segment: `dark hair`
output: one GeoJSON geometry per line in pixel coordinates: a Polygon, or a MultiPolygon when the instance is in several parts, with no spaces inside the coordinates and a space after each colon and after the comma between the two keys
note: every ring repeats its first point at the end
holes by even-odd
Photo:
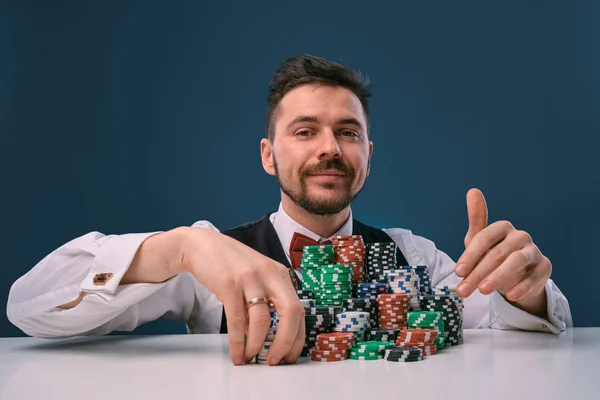
{"type": "Polygon", "coordinates": [[[368,125],[369,117],[369,110],[367,98],[371,96],[369,79],[353,69],[344,65],[311,55],[304,54],[291,57],[283,61],[272,77],[269,86],[268,105],[266,119],[266,126],[267,138],[272,141],[275,135],[275,121],[278,115],[278,106],[284,96],[293,89],[302,85],[311,84],[319,84],[345,88],[353,92],[361,102],[368,125]]]}

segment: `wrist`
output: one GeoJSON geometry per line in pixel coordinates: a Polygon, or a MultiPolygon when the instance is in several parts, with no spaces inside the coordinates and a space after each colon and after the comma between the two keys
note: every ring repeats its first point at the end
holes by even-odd
{"type": "Polygon", "coordinates": [[[530,296],[526,298],[515,301],[511,301],[507,299],[510,304],[540,318],[547,319],[547,297],[546,292],[544,287],[538,294],[530,296]]]}
{"type": "Polygon", "coordinates": [[[175,274],[178,274],[189,271],[189,263],[190,243],[192,242],[190,239],[190,230],[195,228],[185,227],[178,227],[168,232],[169,236],[168,240],[169,246],[172,250],[173,257],[169,262],[171,271],[175,274]]]}

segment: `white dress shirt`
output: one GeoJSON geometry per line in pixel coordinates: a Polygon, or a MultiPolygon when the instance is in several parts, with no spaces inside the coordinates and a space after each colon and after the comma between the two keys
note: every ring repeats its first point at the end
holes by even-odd
{"type": "MultiPolygon", "coordinates": [[[[90,232],[63,245],[48,255],[12,285],[7,303],[7,316],[10,321],[31,337],[61,338],[79,335],[102,335],[114,331],[131,331],[142,324],[163,317],[185,322],[189,333],[219,333],[223,307],[221,302],[189,273],[183,273],[161,283],[119,284],[143,241],[158,232],[116,235],[107,235],[97,232],[90,232]],[[113,278],[104,286],[93,286],[93,277],[100,273],[114,273],[113,278]],[[76,300],[82,291],[87,294],[76,307],[66,310],[57,306],[76,300]]],[[[497,291],[486,297],[477,290],[464,301],[464,328],[516,329],[557,333],[573,325],[568,301],[551,279],[546,284],[548,321],[530,314],[511,305],[497,291]]],[[[409,265],[427,265],[434,285],[456,285],[461,279],[454,272],[455,262],[443,252],[437,249],[433,242],[406,229],[383,229],[394,241],[405,256],[409,265]]],[[[289,245],[294,232],[300,232],[318,241],[322,238],[297,223],[287,215],[280,204],[278,211],[269,216],[289,261],[289,245]]],[[[352,235],[352,212],[348,220],[334,235],[352,235]]],[[[218,230],[209,221],[198,221],[191,226],[218,230]]]]}

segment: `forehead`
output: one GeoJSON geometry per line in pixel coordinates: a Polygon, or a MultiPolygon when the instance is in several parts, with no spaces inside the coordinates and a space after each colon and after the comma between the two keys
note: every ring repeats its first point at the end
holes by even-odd
{"type": "Polygon", "coordinates": [[[357,96],[351,91],[342,87],[336,87],[312,84],[298,87],[287,93],[282,99],[279,105],[279,122],[285,124],[297,117],[303,115],[318,117],[319,121],[327,122],[337,120],[341,118],[348,118],[353,117],[360,121],[363,128],[366,126],[364,111],[361,103],[357,96]]]}

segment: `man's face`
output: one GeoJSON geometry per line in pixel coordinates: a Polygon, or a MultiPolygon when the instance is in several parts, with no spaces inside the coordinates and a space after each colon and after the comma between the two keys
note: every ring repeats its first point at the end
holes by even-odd
{"type": "Polygon", "coordinates": [[[272,175],[276,175],[284,194],[301,207],[312,214],[321,215],[335,214],[345,209],[361,190],[368,174],[370,157],[372,152],[372,143],[368,141],[365,115],[359,99],[349,90],[340,87],[305,85],[294,89],[284,96],[279,105],[279,113],[275,125],[275,137],[272,144],[264,138],[261,144],[264,168],[272,175]]]}

